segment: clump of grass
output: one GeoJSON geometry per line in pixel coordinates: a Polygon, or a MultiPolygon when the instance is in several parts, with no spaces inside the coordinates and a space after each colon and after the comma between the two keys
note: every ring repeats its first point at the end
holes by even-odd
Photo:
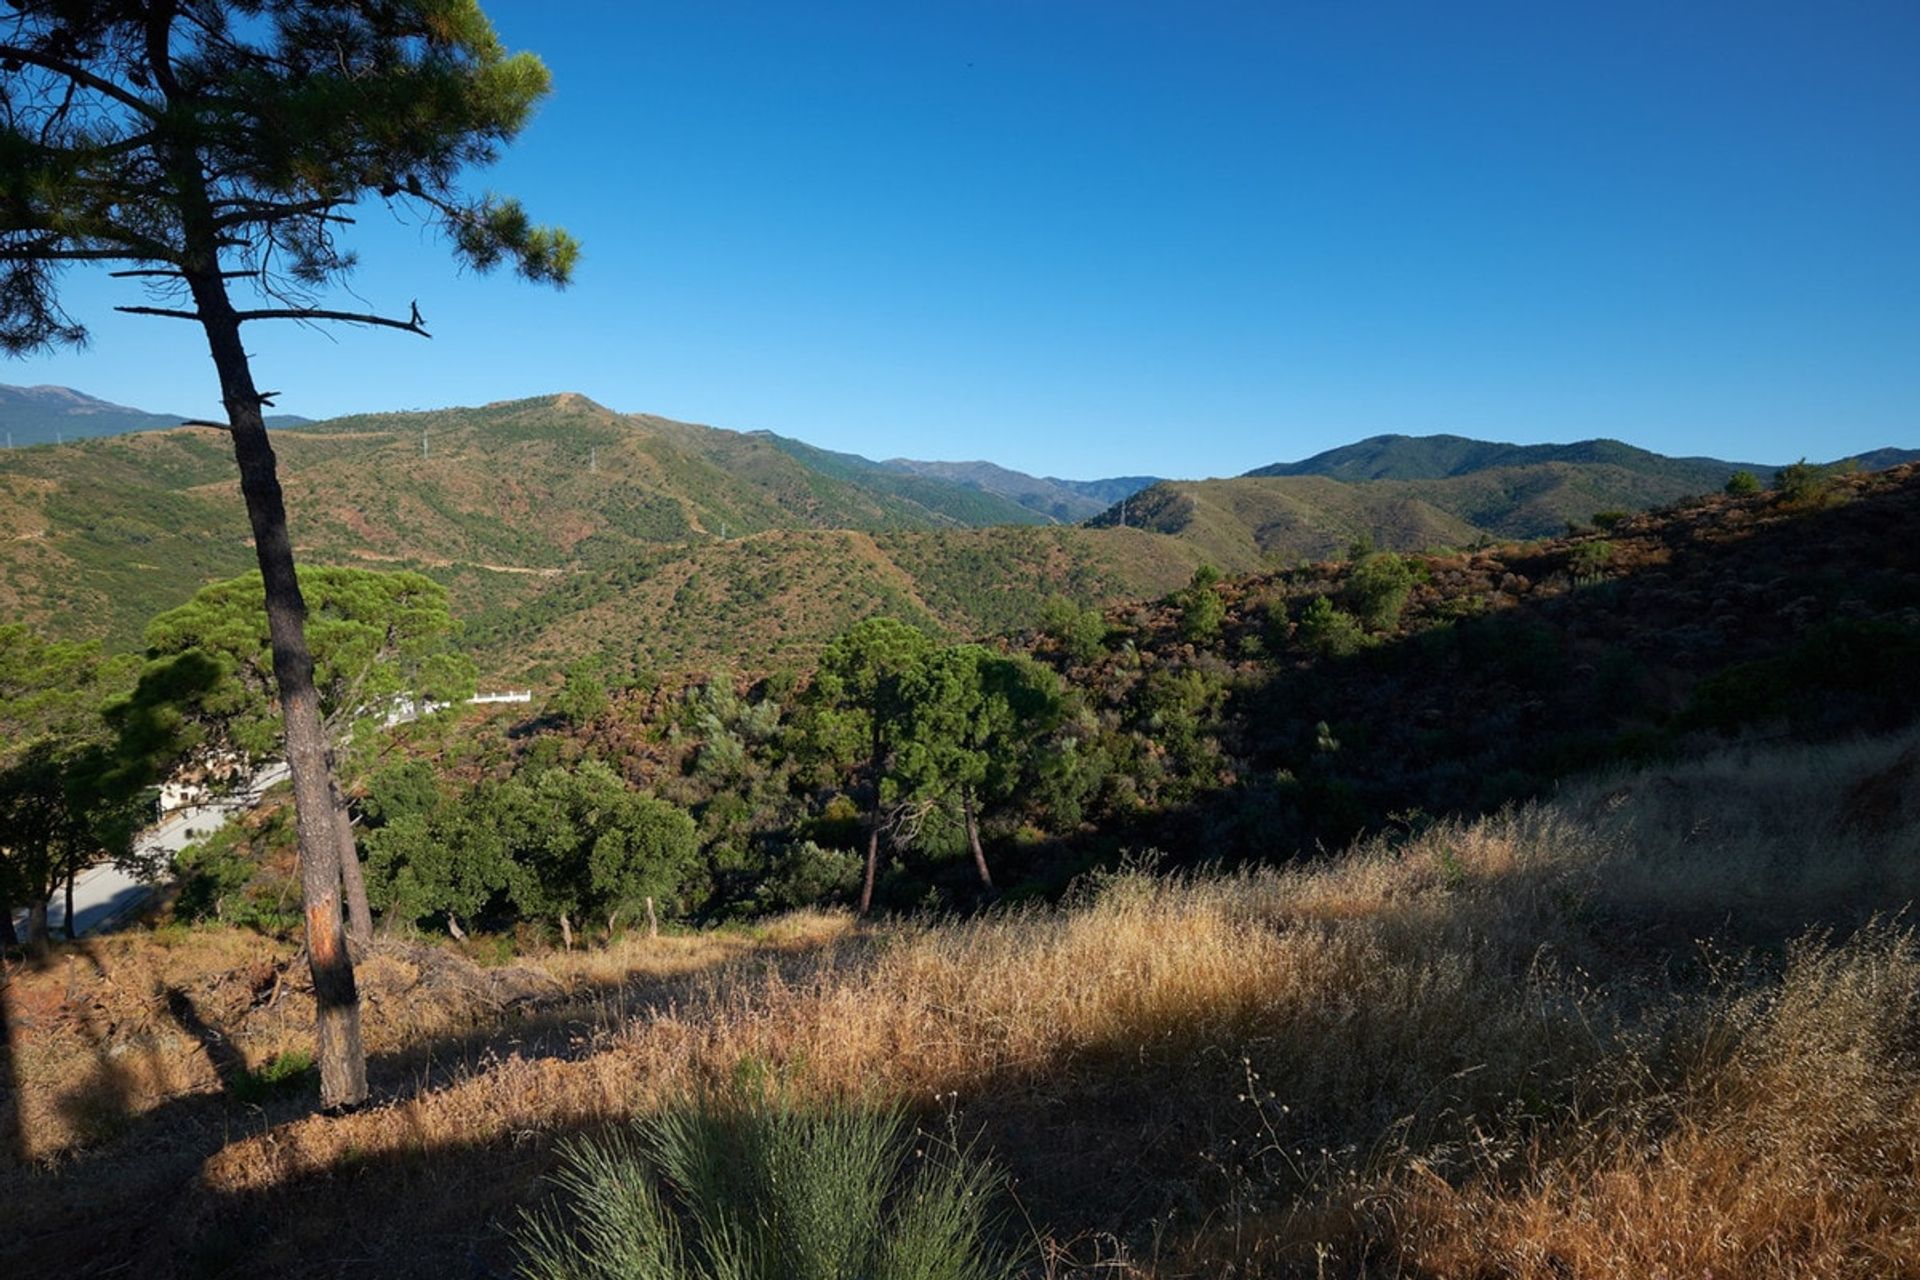
{"type": "Polygon", "coordinates": [[[312,1053],[302,1048],[280,1052],[257,1068],[239,1070],[231,1079],[229,1087],[231,1095],[236,1101],[247,1104],[260,1104],[311,1088],[317,1079],[312,1053]]]}
{"type": "Polygon", "coordinates": [[[995,1170],[968,1150],[913,1134],[901,1109],[847,1104],[803,1108],[779,1092],[742,1090],[725,1097],[704,1094],[608,1137],[565,1143],[557,1184],[570,1203],[567,1217],[550,1210],[528,1214],[520,1235],[522,1274],[532,1280],[998,1280],[1013,1273],[1013,1260],[993,1245],[995,1170]]]}

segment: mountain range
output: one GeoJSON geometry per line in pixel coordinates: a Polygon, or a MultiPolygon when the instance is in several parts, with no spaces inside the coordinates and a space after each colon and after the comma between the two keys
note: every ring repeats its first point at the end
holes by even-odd
{"type": "MultiPolygon", "coordinates": [[[[876,461],[767,432],[740,432],[613,410],[568,392],[471,408],[354,415],[277,431],[276,444],[299,552],[308,561],[419,568],[448,585],[477,657],[495,675],[534,675],[592,651],[642,669],[691,664],[775,666],[860,617],[884,610],[951,633],[976,634],[1028,625],[1049,595],[1095,605],[1161,595],[1185,582],[1201,562],[1235,573],[1339,556],[1356,539],[1405,550],[1547,536],[1611,510],[1640,510],[1720,487],[1738,464],[1666,457],[1607,440],[1562,446],[1506,446],[1451,437],[1381,437],[1230,480],[1176,481],[1140,476],[1087,481],[1034,477],[983,462],[876,461]]],[[[137,414],[122,434],[0,453],[0,617],[131,648],[147,619],[210,580],[252,567],[230,450],[217,429],[174,427],[167,415],[137,414]]],[[[31,403],[105,403],[26,388],[31,403]]],[[[1869,459],[1879,466],[1920,455],[1891,449],[1869,459]]],[[[113,419],[103,410],[79,415],[97,427],[113,419]]]]}
{"type": "MultiPolygon", "coordinates": [[[[25,387],[0,385],[0,443],[16,448],[141,431],[178,428],[184,420],[183,415],[151,412],[115,404],[66,387],[46,385],[25,387]]],[[[293,415],[268,415],[268,427],[299,426],[311,420],[293,415]]]]}

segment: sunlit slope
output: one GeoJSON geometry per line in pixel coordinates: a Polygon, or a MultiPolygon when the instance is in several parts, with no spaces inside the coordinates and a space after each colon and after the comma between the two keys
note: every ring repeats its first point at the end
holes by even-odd
{"type": "MultiPolygon", "coordinates": [[[[1162,482],[1125,503],[1126,523],[1187,541],[1224,570],[1252,568],[1265,559],[1319,559],[1339,554],[1363,536],[1381,547],[1407,551],[1442,545],[1466,545],[1483,538],[1534,538],[1564,532],[1569,523],[1585,523],[1603,511],[1644,511],[1701,491],[1699,486],[1666,475],[1603,463],[1553,462],[1491,469],[1435,479],[1347,481],[1319,475],[1257,476],[1190,482],[1162,482]]],[[[1117,504],[1089,523],[1102,527],[1118,526],[1123,512],[1117,504]]]]}
{"type": "Polygon", "coordinates": [[[860,619],[885,613],[954,636],[977,636],[1032,625],[1047,597],[1060,594],[1089,605],[1162,594],[1188,581],[1201,558],[1192,545],[1139,530],[1002,527],[976,530],[776,530],[636,557],[563,577],[525,604],[491,610],[471,620],[468,640],[485,668],[506,675],[536,673],[591,655],[636,669],[731,669],[757,673],[802,664],[834,635],[860,619]]]}
{"type": "MultiPolygon", "coordinates": [[[[411,565],[450,580],[458,609],[471,615],[511,607],[560,578],[632,560],[778,529],[933,529],[1039,518],[1010,502],[946,482],[884,473],[877,488],[809,466],[766,437],[613,412],[578,395],[561,395],[467,409],[353,416],[275,435],[296,546],[311,561],[411,565]]],[[[242,571],[251,564],[248,530],[228,443],[215,429],[176,429],[4,453],[0,461],[0,601],[12,616],[64,635],[100,637],[121,648],[136,643],[145,620],[214,578],[242,571]]]]}

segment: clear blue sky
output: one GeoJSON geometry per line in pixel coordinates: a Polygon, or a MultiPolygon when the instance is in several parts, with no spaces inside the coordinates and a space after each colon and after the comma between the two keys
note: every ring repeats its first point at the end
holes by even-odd
{"type": "MultiPolygon", "coordinates": [[[[1229,474],[1380,432],[1451,432],[1524,442],[1611,435],[1664,451],[1771,461],[1920,443],[1920,5],[1913,2],[1459,3],[975,0],[935,3],[493,3],[487,5],[509,43],[547,58],[557,91],[505,163],[481,179],[575,231],[587,245],[576,287],[557,295],[504,278],[460,278],[431,239],[368,209],[359,295],[401,313],[416,296],[437,338],[255,326],[260,379],[295,413],[440,406],[572,388],[620,409],[786,433],[870,456],[981,457],[1052,475],[1229,474]]],[[[107,314],[125,286],[75,274],[68,297],[97,335],[88,353],[0,366],[4,382],[60,382],[143,407],[212,414],[213,370],[188,326],[107,314]]]]}

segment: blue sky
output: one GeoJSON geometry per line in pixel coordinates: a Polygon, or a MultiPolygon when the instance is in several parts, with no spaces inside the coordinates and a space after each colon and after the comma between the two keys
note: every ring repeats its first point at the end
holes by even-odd
{"type": "MultiPolygon", "coordinates": [[[[258,376],[295,413],[426,407],[573,389],[617,408],[785,434],[878,457],[990,458],[1025,470],[1069,476],[1230,474],[1380,432],[1450,432],[1523,442],[1611,435],[1663,451],[1774,461],[1920,443],[1920,12],[1913,0],[1552,4],[1003,0],[956,3],[493,3],[487,5],[508,42],[548,60],[556,93],[502,165],[475,183],[514,193],[585,240],[577,285],[563,293],[458,273],[430,235],[367,209],[358,295],[400,313],[416,297],[436,337],[254,326],[258,376]]],[[[110,315],[137,290],[76,272],[67,299],[96,332],[88,352],[0,366],[0,381],[65,383],[126,403],[199,415],[215,412],[212,367],[188,325],[110,315]]]]}

